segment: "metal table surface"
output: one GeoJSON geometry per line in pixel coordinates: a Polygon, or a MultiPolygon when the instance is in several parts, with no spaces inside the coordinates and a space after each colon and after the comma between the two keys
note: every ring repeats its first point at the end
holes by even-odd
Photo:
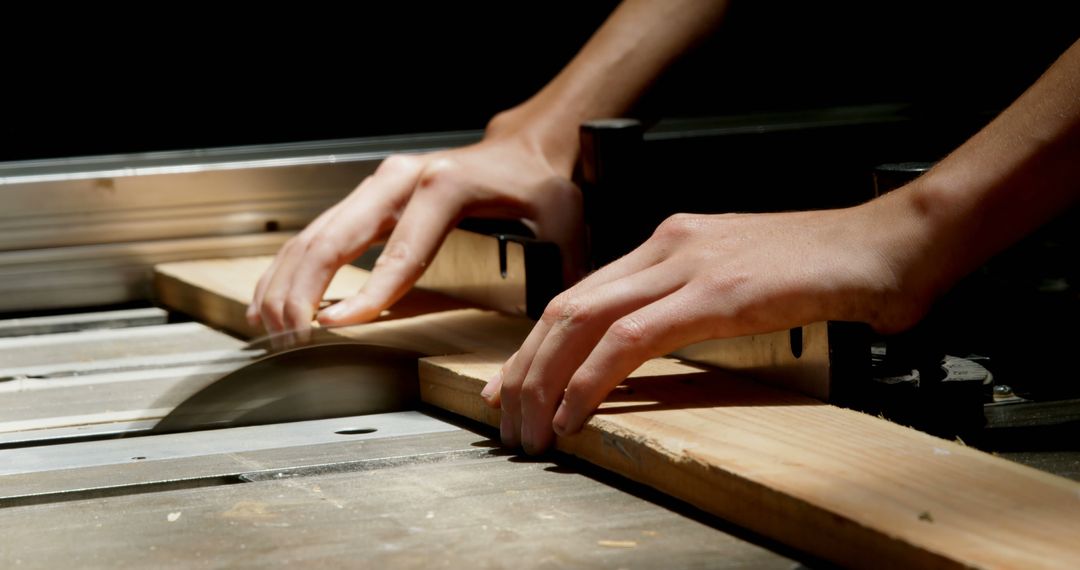
{"type": "MultiPolygon", "coordinates": [[[[239,340],[194,322],[172,322],[164,310],[144,309],[0,321],[0,529],[0,567],[235,567],[281,565],[424,567],[651,567],[786,568],[819,563],[655,492],[557,453],[533,460],[502,449],[491,439],[496,433],[433,409],[155,436],[144,433],[178,402],[175,387],[193,378],[218,376],[257,357],[239,340]]],[[[1039,448],[1000,451],[1000,456],[1067,477],[1080,480],[1080,451],[1039,448]]]]}
{"type": "Polygon", "coordinates": [[[6,568],[245,567],[280,565],[388,567],[621,567],[792,568],[800,556],[640,486],[560,455],[531,459],[505,451],[489,438],[496,434],[430,410],[162,435],[140,435],[174,404],[161,396],[193,374],[229,370],[247,361],[241,342],[196,323],[166,323],[165,313],[77,317],[95,330],[52,317],[0,324],[0,390],[0,526],[0,565],[6,568]]]}

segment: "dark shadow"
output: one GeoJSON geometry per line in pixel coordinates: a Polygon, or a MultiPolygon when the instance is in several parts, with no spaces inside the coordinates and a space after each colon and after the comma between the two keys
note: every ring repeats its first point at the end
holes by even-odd
{"type": "Polygon", "coordinates": [[[599,416],[634,412],[725,407],[796,406],[811,405],[824,405],[823,402],[785,390],[774,388],[730,374],[702,368],[702,372],[629,378],[613,390],[605,402],[608,406],[596,412],[599,416]]]}
{"type": "Polygon", "coordinates": [[[476,308],[476,305],[435,292],[413,288],[390,308],[384,311],[374,322],[383,322],[429,314],[462,309],[476,308]]]}
{"type": "Polygon", "coordinates": [[[998,428],[988,428],[977,434],[973,441],[966,442],[982,450],[992,452],[1041,452],[1064,451],[1080,452],[1080,420],[1059,424],[1049,425],[1022,426],[998,428]]]}

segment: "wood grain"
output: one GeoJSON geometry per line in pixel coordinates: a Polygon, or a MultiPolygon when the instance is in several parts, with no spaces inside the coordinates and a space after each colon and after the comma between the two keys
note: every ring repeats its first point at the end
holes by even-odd
{"type": "Polygon", "coordinates": [[[678,357],[740,373],[771,385],[794,391],[824,401],[830,401],[830,353],[828,323],[816,322],[802,327],[802,343],[799,356],[793,355],[790,332],[785,331],[706,341],[683,348],[674,353],[678,357]]]}
{"type": "MultiPolygon", "coordinates": [[[[709,369],[670,359],[655,359],[641,368],[611,396],[579,435],[557,440],[558,449],[649,485],[762,534],[846,566],[884,568],[932,567],[1075,568],[1080,564],[1080,485],[879,419],[709,369]]],[[[420,361],[421,395],[426,402],[495,426],[499,413],[485,406],[478,391],[525,336],[528,321],[470,309],[441,311],[340,330],[351,337],[376,338],[389,334],[404,342],[415,340],[429,354],[445,354],[420,361]],[[461,355],[446,351],[461,346],[461,355]]],[[[169,264],[170,286],[185,288],[161,297],[198,299],[203,306],[242,310],[242,291],[230,300],[204,274],[231,269],[220,262],[212,266],[169,264]]],[[[238,292],[237,279],[219,276],[238,292]]],[[[212,321],[216,316],[194,313],[212,321]]]]}

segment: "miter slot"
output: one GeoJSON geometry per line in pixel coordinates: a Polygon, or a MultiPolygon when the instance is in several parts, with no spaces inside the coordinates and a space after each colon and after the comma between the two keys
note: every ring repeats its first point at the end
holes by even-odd
{"type": "Polygon", "coordinates": [[[238,476],[244,481],[251,482],[267,481],[342,473],[369,471],[418,464],[439,463],[452,460],[485,458],[497,454],[488,448],[475,448],[462,449],[361,460],[336,462],[317,465],[300,466],[286,469],[272,469],[247,473],[238,476]]]}
{"type": "Polygon", "coordinates": [[[0,497],[0,509],[18,507],[123,496],[234,484],[246,482],[239,475],[226,475],[161,481],[141,484],[109,486],[75,489],[45,493],[16,496],[0,497]]]}
{"type": "Polygon", "coordinates": [[[106,465],[121,465],[147,461],[154,461],[338,442],[345,440],[365,440],[453,431],[459,428],[418,412],[409,411],[298,422],[243,427],[215,430],[211,437],[204,431],[21,448],[0,451],[0,475],[32,473],[106,465]],[[359,428],[375,428],[370,433],[342,434],[336,432],[359,428]]]}
{"type": "Polygon", "coordinates": [[[53,363],[11,368],[0,371],[0,382],[23,378],[43,380],[113,373],[198,366],[202,365],[228,368],[229,364],[240,366],[266,354],[264,350],[213,350],[151,356],[135,356],[98,360],[87,362],[78,361],[70,362],[61,361],[53,363]]]}
{"type": "Polygon", "coordinates": [[[342,461],[245,472],[222,473],[205,476],[170,479],[132,484],[78,488],[59,491],[0,497],[0,509],[7,508],[96,499],[245,483],[254,483],[297,478],[386,469],[422,464],[428,464],[467,459],[482,459],[494,455],[489,448],[471,448],[347,461],[342,461]]]}
{"type": "Polygon", "coordinates": [[[156,307],[143,308],[31,317],[0,320],[0,338],[61,333],[89,330],[125,328],[152,325],[162,325],[168,323],[168,312],[156,307]]]}

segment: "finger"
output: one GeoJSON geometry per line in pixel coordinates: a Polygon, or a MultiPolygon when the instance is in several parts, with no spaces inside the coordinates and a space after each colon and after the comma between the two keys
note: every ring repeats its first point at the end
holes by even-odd
{"type": "MultiPolygon", "coordinates": [[[[520,412],[520,391],[529,366],[551,327],[553,322],[550,316],[536,323],[513,358],[504,365],[499,378],[499,393],[492,401],[498,401],[501,411],[500,438],[506,447],[517,447],[519,440],[520,412]]],[[[545,310],[545,315],[550,314],[545,310]]]]}
{"type": "Polygon", "coordinates": [[[644,256],[637,255],[636,251],[596,272],[561,294],[550,302],[540,319],[534,326],[520,348],[501,370],[503,382],[507,378],[512,378],[511,383],[519,384],[523,381],[537,351],[553,325],[561,319],[567,299],[574,295],[585,295],[591,288],[600,286],[621,276],[631,274],[649,267],[645,262],[644,256]],[[611,269],[615,264],[621,267],[611,269]]]}
{"type": "Polygon", "coordinates": [[[617,320],[608,329],[589,356],[573,375],[567,386],[560,405],[554,416],[552,427],[560,436],[576,433],[611,390],[647,360],[687,345],[710,338],[712,330],[708,318],[702,310],[703,300],[685,287],[676,292],[617,320]]]}
{"type": "MultiPolygon", "coordinates": [[[[274,275],[278,273],[281,267],[282,259],[288,257],[289,252],[301,235],[317,233],[325,226],[329,219],[333,219],[342,203],[348,201],[349,195],[345,199],[332,206],[309,223],[308,227],[299,232],[295,237],[285,243],[274,257],[266,271],[263,272],[255,286],[255,293],[252,297],[252,303],[248,304],[246,313],[248,325],[256,326],[262,322],[260,309],[265,298],[267,289],[270,285],[274,275]]],[[[351,195],[364,186],[364,181],[361,185],[354,188],[351,195]]]]}
{"type": "Polygon", "coordinates": [[[656,265],[664,260],[656,249],[647,242],[630,252],[593,272],[581,280],[573,289],[597,287],[634,274],[656,265]]]}
{"type": "Polygon", "coordinates": [[[284,244],[275,257],[269,268],[265,271],[258,282],[253,296],[253,300],[247,311],[248,320],[253,326],[262,323],[268,332],[273,333],[285,328],[283,315],[281,309],[284,303],[279,299],[275,299],[271,302],[267,303],[267,293],[275,279],[282,275],[282,266],[286,264],[298,254],[297,250],[301,249],[302,243],[310,236],[315,235],[333,219],[343,203],[358,192],[363,186],[362,182],[348,197],[321,214],[304,229],[284,244]]]}
{"type": "Polygon", "coordinates": [[[401,192],[400,188],[386,188],[385,184],[397,183],[401,180],[390,180],[383,182],[373,180],[369,199],[362,201],[355,201],[341,208],[333,222],[327,225],[317,238],[309,242],[290,280],[286,306],[295,308],[295,312],[286,312],[285,323],[288,328],[306,329],[317,310],[334,276],[341,267],[364,252],[389,229],[393,222],[392,207],[381,197],[401,192]]]}
{"type": "MultiPolygon", "coordinates": [[[[264,296],[265,290],[276,271],[280,263],[280,259],[283,251],[279,250],[268,267],[263,273],[257,283],[253,295],[252,300],[248,306],[245,315],[250,326],[257,326],[262,323],[260,309],[264,296]]],[[[283,244],[282,249],[286,248],[289,244],[283,244]]]]}
{"type": "Polygon", "coordinates": [[[287,293],[287,281],[291,276],[292,270],[301,254],[297,250],[303,250],[299,235],[289,240],[277,256],[276,263],[273,273],[268,273],[266,283],[259,302],[260,319],[269,334],[276,334],[285,330],[284,311],[285,294],[287,293]]]}
{"type": "Polygon", "coordinates": [[[463,203],[463,192],[451,176],[440,174],[435,169],[436,174],[426,173],[420,177],[413,195],[391,235],[370,276],[361,292],[319,313],[319,321],[326,326],[368,321],[377,317],[381,311],[395,302],[415,283],[437,251],[439,246],[460,215],[463,203]]]}
{"type": "Polygon", "coordinates": [[[412,192],[422,165],[421,158],[396,156],[384,160],[374,175],[364,180],[349,196],[319,218],[301,234],[299,242],[282,261],[269,285],[266,294],[273,302],[267,305],[267,310],[282,322],[282,328],[306,334],[312,319],[334,275],[341,266],[361,254],[390,228],[400,206],[412,192]]]}
{"type": "Polygon", "coordinates": [[[565,302],[553,304],[550,308],[554,322],[530,365],[520,391],[521,443],[526,452],[533,453],[540,452],[550,446],[554,436],[551,426],[555,410],[570,379],[615,320],[675,291],[685,283],[685,277],[667,264],[658,264],[635,274],[565,298],[565,302]]]}
{"type": "Polygon", "coordinates": [[[500,407],[500,395],[502,383],[502,379],[504,372],[517,355],[516,351],[514,354],[510,356],[497,373],[490,379],[481,392],[481,396],[487,405],[494,408],[500,407]]]}

